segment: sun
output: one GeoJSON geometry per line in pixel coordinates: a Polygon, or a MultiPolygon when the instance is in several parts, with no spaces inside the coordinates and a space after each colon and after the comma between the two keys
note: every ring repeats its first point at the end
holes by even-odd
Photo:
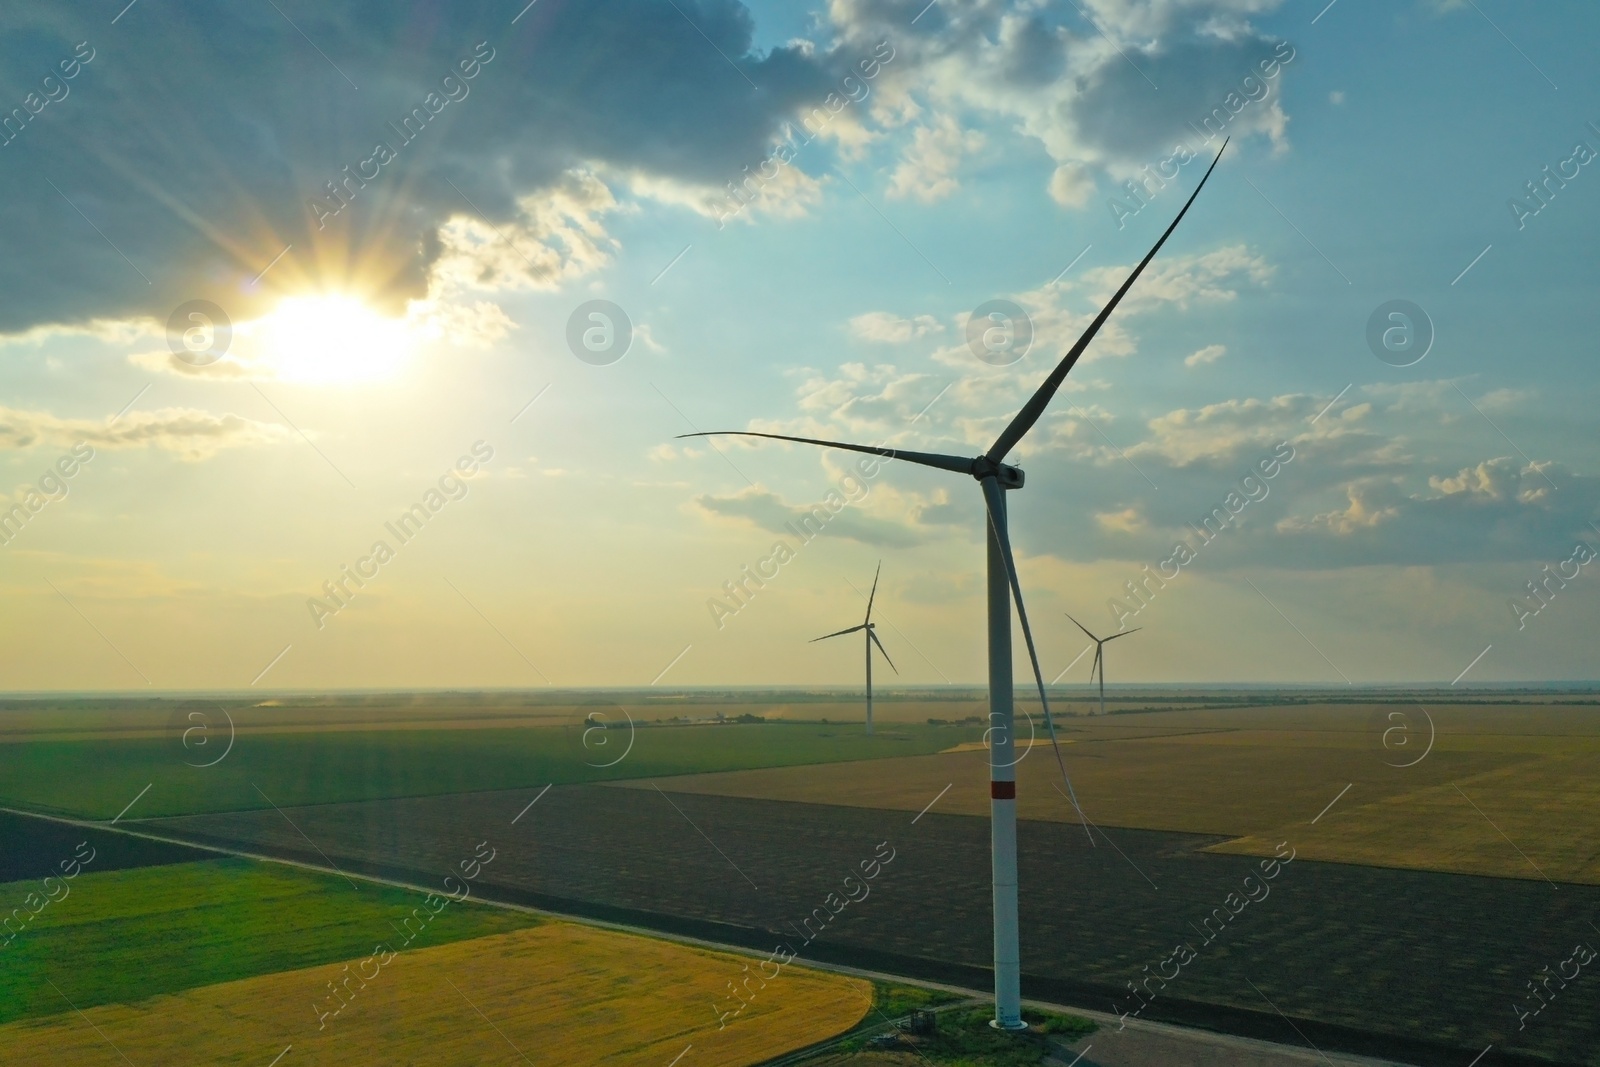
{"type": "Polygon", "coordinates": [[[271,366],[276,377],[285,380],[316,384],[360,383],[387,380],[397,376],[408,364],[416,339],[405,320],[386,317],[354,297],[326,294],[285,298],[273,311],[252,325],[252,340],[261,360],[271,366]]]}

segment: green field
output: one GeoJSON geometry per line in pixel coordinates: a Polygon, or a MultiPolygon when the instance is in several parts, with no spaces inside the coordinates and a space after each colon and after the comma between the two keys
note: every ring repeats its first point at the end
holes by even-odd
{"type": "MultiPolygon", "coordinates": [[[[0,951],[0,1023],[114,1003],[123,1003],[226,981],[369,956],[379,942],[400,943],[394,926],[421,904],[420,894],[363,882],[357,890],[340,878],[278,865],[224,859],[100,873],[84,873],[71,882],[69,895],[46,906],[26,930],[0,951]]],[[[431,920],[406,951],[524,928],[541,922],[531,915],[466,903],[450,903],[431,920]]],[[[0,900],[8,910],[41,888],[38,880],[0,884],[0,900]]],[[[305,995],[309,1003],[320,991],[307,987],[305,995]]]]}
{"type": "Polygon", "coordinates": [[[825,763],[932,753],[982,735],[979,726],[906,725],[865,737],[859,724],[771,723],[638,727],[628,753],[629,726],[613,722],[605,731],[586,734],[582,726],[471,729],[339,730],[240,734],[228,756],[212,767],[190,767],[201,759],[171,738],[116,738],[0,744],[0,805],[89,818],[113,818],[149,784],[152,788],[126,816],[130,819],[265,808],[270,802],[284,806],[654,777],[702,772],[825,763]]]}

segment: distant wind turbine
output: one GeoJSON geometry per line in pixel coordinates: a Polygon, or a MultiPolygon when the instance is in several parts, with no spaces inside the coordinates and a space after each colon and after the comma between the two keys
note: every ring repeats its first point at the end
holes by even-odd
{"type": "Polygon", "coordinates": [[[1136,632],[1143,627],[1139,627],[1117,633],[1103,639],[1096,636],[1069,614],[1066,615],[1069,619],[1092,640],[1096,643],[1096,651],[1094,660],[1091,667],[1091,681],[1094,679],[1096,668],[1099,672],[1099,698],[1101,715],[1105,715],[1105,688],[1103,646],[1110,641],[1136,632]]]}
{"type": "Polygon", "coordinates": [[[1006,456],[1038,422],[1067,375],[1120,302],[1181,221],[1220,160],[1221,149],[1199,184],[1162,236],[985,453],[971,458],[749,431],[719,431],[679,435],[685,437],[736,435],[805,443],[900,460],[972,477],[980,484],[987,509],[987,587],[990,724],[988,731],[990,757],[995,997],[995,1017],[991,1025],[1010,1032],[1027,1028],[1021,1017],[1016,830],[1013,687],[1010,606],[1014,597],[1046,723],[1069,796],[1089,830],[1065,769],[1045,693],[1045,687],[1022,598],[1008,532],[1005,491],[1023,488],[1025,472],[1004,462],[1006,456]]]}
{"type": "Polygon", "coordinates": [[[866,668],[866,732],[869,736],[873,734],[872,697],[872,649],[874,644],[893,670],[899,674],[875,633],[875,624],[871,622],[871,614],[876,587],[881,569],[881,560],[875,575],[866,611],[866,616],[862,624],[815,639],[810,644],[859,631],[864,632],[866,668]]]}

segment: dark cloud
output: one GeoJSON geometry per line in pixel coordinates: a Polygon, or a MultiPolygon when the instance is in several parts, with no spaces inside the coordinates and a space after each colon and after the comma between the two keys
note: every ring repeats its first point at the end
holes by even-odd
{"type": "Polygon", "coordinates": [[[1164,160],[1181,138],[1195,151],[1206,136],[1189,130],[1189,121],[1201,125],[1212,109],[1224,109],[1215,125],[1231,136],[1253,131],[1280,138],[1287,118],[1278,103],[1286,64],[1295,62],[1293,50],[1251,28],[1248,16],[1274,6],[1275,0],[1186,0],[1178,2],[1030,5],[1000,2],[932,5],[912,26],[910,19],[926,6],[921,0],[834,0],[829,10],[840,34],[857,43],[883,36],[894,42],[903,57],[887,77],[925,98],[936,108],[1010,116],[1018,130],[1040,140],[1055,161],[1066,166],[1057,195],[1062,203],[1081,207],[1082,164],[1119,171],[1164,160]],[[1273,78],[1262,78],[1261,61],[1272,61],[1273,78]],[[1231,108],[1229,93],[1240,94],[1231,108]]]}
{"type": "Polygon", "coordinates": [[[1533,469],[1514,457],[1497,457],[1448,476],[1433,476],[1426,491],[1407,494],[1391,483],[1349,486],[1344,500],[1328,510],[1290,519],[1272,554],[1278,560],[1289,557],[1300,566],[1337,567],[1370,564],[1429,565],[1449,563],[1536,562],[1564,558],[1578,538],[1600,544],[1600,536],[1593,525],[1600,479],[1577,474],[1560,464],[1547,463],[1533,469]]]}
{"type": "MultiPolygon", "coordinates": [[[[1154,564],[1168,556],[1178,538],[1196,547],[1203,541],[1194,528],[1212,517],[1211,533],[1224,526],[1215,510],[1229,514],[1229,493],[1238,512],[1202,551],[1208,568],[1275,566],[1316,570],[1378,565],[1427,566],[1457,563],[1538,562],[1565,555],[1577,537],[1600,545],[1600,532],[1589,523],[1599,517],[1600,480],[1549,462],[1532,469],[1519,459],[1500,457],[1427,477],[1421,486],[1417,470],[1407,468],[1353,475],[1340,447],[1301,441],[1292,460],[1268,480],[1252,468],[1273,449],[1241,453],[1232,467],[1216,464],[1176,466],[1148,456],[1139,461],[1139,470],[1161,488],[1155,491],[1127,464],[1051,463],[1029,477],[1029,487],[1012,502],[1012,531],[1022,551],[1081,562],[1112,557],[1154,564]],[[1131,531],[1101,521],[1127,509],[1140,520],[1131,531]]],[[[924,511],[922,520],[955,518],[924,511]]]]}
{"type": "MultiPolygon", "coordinates": [[[[1157,152],[1164,158],[1180,141],[1194,148],[1201,144],[1205,120],[1219,110],[1207,134],[1236,133],[1245,128],[1260,129],[1280,95],[1285,71],[1270,39],[1253,36],[1237,40],[1191,39],[1156,51],[1131,53],[1129,60],[1109,63],[1099,69],[1072,100],[1069,112],[1083,141],[1113,159],[1131,163],[1155,162],[1157,152]],[[1277,74],[1265,79],[1257,64],[1269,60],[1277,74]]],[[[1282,55],[1293,55],[1292,47],[1282,55]]]]}
{"type": "Polygon", "coordinates": [[[0,114],[15,108],[11,142],[0,148],[0,237],[9,253],[0,268],[0,332],[107,317],[165,314],[184,298],[206,297],[241,315],[262,295],[248,284],[288,244],[295,246],[263,284],[339,285],[359,276],[391,300],[421,293],[429,267],[442,251],[437,228],[451,215],[483,212],[499,224],[513,218],[516,198],[556,185],[567,169],[586,164],[716,186],[762,155],[784,117],[825,95],[835,80],[830,58],[790,47],[754,55],[750,13],[735,0],[541,0],[511,26],[520,4],[499,2],[314,4],[301,0],[231,6],[179,1],[136,4],[115,22],[107,5],[9,6],[0,17],[0,114]],[[372,155],[380,140],[398,153],[321,233],[306,201],[372,155]],[[407,145],[391,127],[436,93],[482,41],[494,55],[407,145]],[[68,80],[60,78],[80,41],[91,58],[68,80]],[[38,100],[65,93],[31,116],[38,100]]]}

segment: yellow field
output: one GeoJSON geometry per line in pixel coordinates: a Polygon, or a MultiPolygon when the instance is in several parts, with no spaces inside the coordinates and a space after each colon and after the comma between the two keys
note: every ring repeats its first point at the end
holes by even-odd
{"type": "Polygon", "coordinates": [[[1266,855],[1279,840],[1292,839],[1300,856],[1315,859],[1600,885],[1600,755],[1591,750],[1570,755],[1551,753],[1542,758],[1396,796],[1363,798],[1354,790],[1314,826],[1286,825],[1215,846],[1212,851],[1266,855]]]}
{"type": "Polygon", "coordinates": [[[292,1044],[281,1065],[455,1065],[596,1064],[665,1066],[692,1044],[685,1066],[747,1065],[832,1036],[854,1026],[870,1008],[872,987],[865,981],[789,967],[763,987],[751,979],[748,1008],[720,1029],[714,1005],[737,1006],[726,986],[759,972],[759,961],[554,921],[531,929],[399,955],[362,988],[352,980],[353,998],[319,1033],[315,1004],[328,1001],[327,983],[349,973],[337,964],[258,977],[123,1005],[111,1005],[0,1027],[0,1043],[6,1065],[246,1064],[262,1067],[292,1044]]]}
{"type": "MultiPolygon", "coordinates": [[[[1083,809],[1100,826],[1186,831],[1236,837],[1216,850],[1268,855],[1285,839],[1310,858],[1385,866],[1600,884],[1600,708],[1431,706],[1436,733],[1432,750],[1412,767],[1392,766],[1422,757],[1427,741],[1427,725],[1412,707],[1375,705],[1173,712],[1068,720],[1063,725],[1063,752],[1083,809]],[[1391,734],[1388,749],[1382,739],[1396,708],[1406,713],[1409,735],[1391,734]],[[1312,821],[1348,785],[1350,790],[1313,826],[1312,821]]],[[[871,762],[730,772],[671,778],[671,790],[918,811],[947,787],[934,812],[987,815],[987,755],[979,750],[871,762]]],[[[1075,822],[1050,748],[1034,746],[1017,766],[1019,817],[1075,822]]]]}

